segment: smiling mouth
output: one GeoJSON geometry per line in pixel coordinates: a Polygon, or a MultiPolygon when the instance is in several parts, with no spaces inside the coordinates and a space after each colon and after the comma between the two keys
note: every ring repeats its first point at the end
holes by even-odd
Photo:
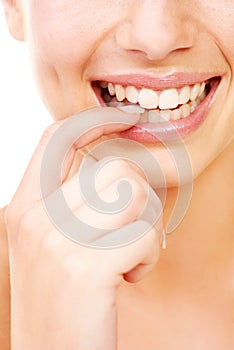
{"type": "Polygon", "coordinates": [[[138,88],[132,85],[125,86],[120,84],[114,84],[113,82],[103,81],[96,81],[91,84],[101,105],[112,106],[115,102],[115,105],[136,105],[142,108],[142,113],[139,122],[142,123],[162,123],[166,121],[172,122],[184,119],[190,116],[208,96],[214,85],[217,85],[217,81],[220,81],[220,77],[215,77],[205,81],[191,85],[186,85],[179,88],[171,88],[163,90],[156,90],[149,88],[138,88]]]}
{"type": "MultiPolygon", "coordinates": [[[[140,75],[120,76],[109,77],[104,79],[98,78],[91,83],[98,102],[102,106],[106,106],[120,108],[130,105],[137,106],[137,111],[141,116],[137,124],[122,133],[118,136],[144,143],[164,142],[177,140],[190,134],[200,127],[208,116],[219,86],[222,80],[222,74],[195,74],[177,73],[177,74],[161,78],[154,78],[140,75]]],[[[131,112],[131,109],[125,109],[126,112],[131,112]]]]}

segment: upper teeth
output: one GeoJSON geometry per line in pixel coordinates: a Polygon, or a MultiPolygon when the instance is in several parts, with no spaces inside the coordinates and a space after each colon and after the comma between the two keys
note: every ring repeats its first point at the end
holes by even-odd
{"type": "Polygon", "coordinates": [[[156,109],[165,110],[174,109],[181,105],[185,105],[190,101],[194,101],[204,93],[206,85],[206,83],[204,82],[200,84],[198,83],[192,86],[184,86],[183,88],[179,89],[172,88],[161,91],[155,91],[151,89],[146,88],[138,89],[133,86],[129,86],[125,87],[119,84],[116,84],[104,82],[100,82],[100,86],[103,88],[108,88],[109,94],[112,96],[116,96],[117,101],[122,102],[125,98],[131,103],[139,103],[140,106],[145,109],[156,109]]]}

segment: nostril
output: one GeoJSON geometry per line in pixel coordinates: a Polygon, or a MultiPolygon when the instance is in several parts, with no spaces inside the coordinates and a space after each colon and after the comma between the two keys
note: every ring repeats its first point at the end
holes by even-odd
{"type": "Polygon", "coordinates": [[[115,36],[117,45],[122,49],[138,55],[140,54],[152,61],[161,61],[166,58],[170,54],[178,50],[182,52],[193,47],[197,37],[197,28],[192,20],[190,20],[176,9],[174,8],[170,10],[159,4],[155,4],[151,9],[142,2],[142,4],[134,10],[132,16],[128,20],[128,22],[122,23],[122,25],[118,27],[115,36]]]}

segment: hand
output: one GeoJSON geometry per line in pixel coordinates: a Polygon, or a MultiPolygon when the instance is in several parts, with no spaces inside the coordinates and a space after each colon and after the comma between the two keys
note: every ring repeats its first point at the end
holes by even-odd
{"type": "MultiPolygon", "coordinates": [[[[126,281],[133,283],[142,279],[158,260],[159,256],[162,231],[162,217],[152,228],[147,221],[147,214],[145,219],[139,218],[148,198],[149,185],[140,172],[127,160],[116,160],[103,167],[96,183],[97,196],[111,202],[117,183],[123,179],[128,181],[133,190],[132,200],[126,208],[113,215],[97,212],[89,207],[77,190],[76,176],[68,177],[77,149],[81,148],[103,135],[124,130],[129,127],[123,123],[135,124],[139,117],[116,110],[110,110],[118,124],[102,126],[104,112],[100,110],[92,115],[100,126],[82,136],[73,146],[64,163],[61,186],[73,214],[88,223],[92,217],[92,226],[98,228],[104,223],[110,234],[124,235],[130,230],[137,232],[149,227],[147,233],[133,243],[114,249],[95,249],[80,245],[65,237],[51,221],[45,209],[40,186],[40,170],[41,162],[49,140],[65,121],[55,123],[46,130],[35,152],[18,189],[6,212],[6,222],[9,238],[11,293],[11,326],[12,350],[68,350],[115,350],[117,341],[116,316],[117,309],[115,304],[117,289],[123,277],[126,281]]],[[[157,200],[153,210],[156,216],[161,214],[161,202],[157,200]]],[[[86,171],[92,171],[97,164],[92,164],[86,171]]],[[[101,238],[96,236],[90,240],[90,244],[101,238]]],[[[69,223],[70,217],[60,219],[69,223]]],[[[83,160],[80,154],[79,164],[83,160]]]]}

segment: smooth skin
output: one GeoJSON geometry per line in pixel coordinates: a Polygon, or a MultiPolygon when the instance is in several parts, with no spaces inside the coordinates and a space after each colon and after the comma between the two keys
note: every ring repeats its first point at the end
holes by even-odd
{"type": "MultiPolygon", "coordinates": [[[[188,349],[232,350],[234,346],[234,305],[233,301],[234,285],[233,275],[234,265],[233,227],[234,199],[233,173],[234,89],[233,73],[234,67],[234,23],[233,19],[234,7],[233,1],[227,0],[192,1],[152,0],[103,1],[93,0],[84,1],[64,0],[3,0],[10,31],[17,40],[27,40],[30,50],[40,93],[45,104],[56,122],[45,133],[34,155],[23,180],[7,210],[5,218],[2,210],[1,237],[1,309],[2,349],[9,349],[10,295],[7,235],[9,243],[11,294],[11,329],[12,349],[116,349],[118,339],[118,350],[143,349],[177,350],[188,349]],[[162,228],[155,228],[141,240],[125,249],[101,253],[80,247],[68,241],[50,225],[48,218],[40,209],[41,205],[38,195],[38,173],[45,142],[55,131],[58,122],[81,110],[98,105],[90,83],[95,76],[133,73],[164,75],[174,72],[219,72],[223,78],[207,118],[201,127],[184,141],[190,156],[194,175],[194,188],[191,202],[183,221],[168,239],[166,251],[162,251],[159,257],[162,228]]],[[[177,175],[166,155],[164,148],[156,144],[148,147],[159,161],[166,176],[168,188],[167,200],[163,210],[163,221],[167,222],[176,198],[177,175]]],[[[144,201],[147,184],[140,174],[127,163],[120,162],[118,174],[120,179],[127,175],[136,190],[135,201],[144,201]]],[[[113,134],[113,130],[99,130],[98,141],[103,134],[113,134]]],[[[105,172],[106,183],[110,183],[113,173],[105,172]]],[[[131,220],[136,220],[138,214],[131,208],[131,220]]],[[[120,216],[120,224],[124,227],[128,222],[120,216]]],[[[73,190],[72,185],[69,192],[72,198],[73,190]]],[[[95,137],[85,142],[95,141],[95,137]]]]}

